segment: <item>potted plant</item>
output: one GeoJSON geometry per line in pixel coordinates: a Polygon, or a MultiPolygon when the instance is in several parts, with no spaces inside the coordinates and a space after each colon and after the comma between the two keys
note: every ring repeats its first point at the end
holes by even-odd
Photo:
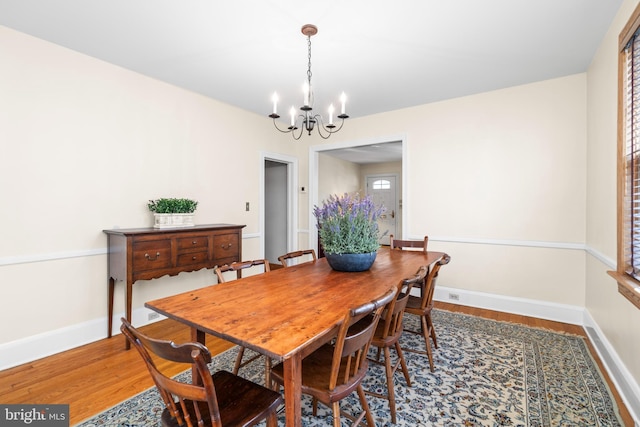
{"type": "Polygon", "coordinates": [[[148,208],[154,215],[154,228],[164,228],[185,227],[194,226],[194,213],[197,207],[198,202],[190,199],[182,198],[161,198],[154,200],[149,200],[148,208]]]}
{"type": "Polygon", "coordinates": [[[324,200],[321,207],[315,206],[314,210],[321,243],[328,262],[333,269],[341,271],[363,271],[369,269],[374,262],[379,244],[379,230],[377,221],[381,214],[386,211],[384,206],[377,208],[369,196],[362,198],[357,194],[352,196],[346,193],[342,196],[330,196],[328,200],[324,200]]]}

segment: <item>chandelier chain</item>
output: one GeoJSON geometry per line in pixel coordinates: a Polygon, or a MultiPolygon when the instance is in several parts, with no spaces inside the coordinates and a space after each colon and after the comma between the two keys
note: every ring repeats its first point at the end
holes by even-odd
{"type": "Polygon", "coordinates": [[[311,105],[311,79],[312,75],[311,68],[311,36],[307,36],[308,38],[308,67],[307,74],[309,89],[309,99],[311,105]]]}

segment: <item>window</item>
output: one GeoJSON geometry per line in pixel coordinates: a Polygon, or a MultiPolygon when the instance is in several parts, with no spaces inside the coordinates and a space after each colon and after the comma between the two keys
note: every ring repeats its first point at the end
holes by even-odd
{"type": "Polygon", "coordinates": [[[617,271],[610,274],[617,279],[620,293],[640,308],[640,5],[635,11],[619,37],[618,117],[618,248],[617,271]]]}
{"type": "Polygon", "coordinates": [[[373,182],[372,186],[374,190],[381,190],[390,189],[391,187],[391,182],[388,180],[381,179],[373,182]]]}

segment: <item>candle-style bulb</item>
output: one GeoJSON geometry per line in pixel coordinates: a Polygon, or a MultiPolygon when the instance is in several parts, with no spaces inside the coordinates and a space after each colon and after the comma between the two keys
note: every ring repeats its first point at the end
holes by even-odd
{"type": "Polygon", "coordinates": [[[333,119],[334,107],[331,103],[328,109],[329,115],[329,123],[330,125],[333,124],[333,119]]]}
{"type": "Polygon", "coordinates": [[[295,108],[292,106],[290,110],[291,120],[291,126],[294,127],[295,123],[295,108]]]}
{"type": "Polygon", "coordinates": [[[343,91],[340,97],[341,105],[341,114],[345,114],[345,110],[346,110],[345,106],[346,102],[346,96],[344,92],[343,91]]]}
{"type": "Polygon", "coordinates": [[[278,96],[276,92],[274,92],[272,97],[273,107],[273,113],[274,115],[277,114],[277,108],[278,96]]]}

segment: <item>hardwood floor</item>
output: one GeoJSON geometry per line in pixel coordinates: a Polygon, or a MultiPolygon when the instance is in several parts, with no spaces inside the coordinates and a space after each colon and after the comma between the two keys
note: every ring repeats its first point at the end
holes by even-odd
{"type": "MultiPolygon", "coordinates": [[[[105,339],[52,356],[0,372],[0,402],[4,404],[20,403],[39,404],[70,404],[70,425],[74,425],[124,400],[153,386],[151,379],[136,350],[126,351],[124,345],[124,338],[119,335],[110,339],[105,339]]],[[[470,314],[497,320],[513,322],[586,336],[583,327],[522,316],[444,303],[436,302],[436,307],[452,311],[470,314]]],[[[145,333],[158,338],[173,339],[176,343],[190,340],[189,330],[186,326],[170,320],[165,320],[141,328],[145,333]]],[[[625,425],[633,427],[633,420],[606,373],[594,349],[589,345],[590,349],[611,387],[625,425]]],[[[231,347],[230,343],[207,335],[207,345],[214,354],[221,352],[231,347]]],[[[176,368],[175,374],[179,373],[182,368],[176,368]]]]}

